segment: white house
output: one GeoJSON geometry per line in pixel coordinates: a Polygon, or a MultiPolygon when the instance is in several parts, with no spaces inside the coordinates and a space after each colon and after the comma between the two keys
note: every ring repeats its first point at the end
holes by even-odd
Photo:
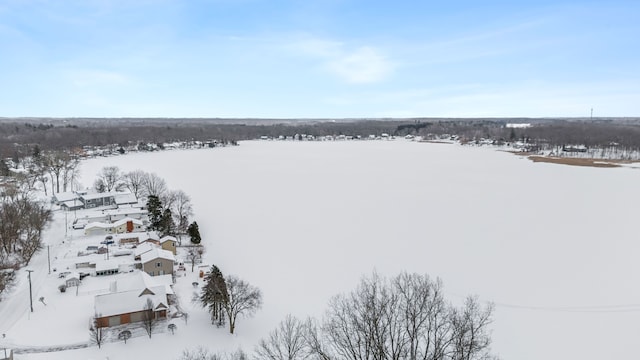
{"type": "Polygon", "coordinates": [[[75,272],[71,273],[65,277],[65,283],[66,287],[79,286],[80,284],[80,277],[79,273],[75,272]]]}
{"type": "Polygon", "coordinates": [[[92,235],[115,234],[127,233],[136,232],[141,232],[146,228],[141,220],[133,219],[129,218],[125,218],[112,223],[93,222],[85,225],[84,229],[85,235],[89,236],[92,235]]]}

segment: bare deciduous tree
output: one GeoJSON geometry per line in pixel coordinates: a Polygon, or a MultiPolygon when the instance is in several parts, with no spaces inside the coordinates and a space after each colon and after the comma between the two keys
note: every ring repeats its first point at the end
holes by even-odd
{"type": "Polygon", "coordinates": [[[99,192],[108,192],[121,190],[124,186],[123,176],[120,170],[117,166],[106,166],[101,169],[94,184],[95,190],[99,192]]]}
{"type": "Polygon", "coordinates": [[[144,171],[140,170],[135,170],[124,174],[123,179],[124,183],[127,189],[138,198],[146,197],[147,195],[145,191],[145,180],[147,175],[144,171]]]}
{"type": "Polygon", "coordinates": [[[277,328],[270,333],[268,339],[262,339],[257,346],[255,352],[255,358],[259,360],[288,360],[305,359],[310,357],[305,340],[305,324],[298,319],[288,314],[285,319],[281,322],[277,328]]]}
{"type": "Polygon", "coordinates": [[[97,319],[100,315],[96,315],[96,317],[92,318],[89,325],[90,337],[91,342],[95,344],[100,348],[101,348],[101,346],[104,341],[104,333],[103,328],[98,325],[97,319]]]}
{"type": "Polygon", "coordinates": [[[229,322],[229,331],[232,335],[235,330],[237,315],[252,316],[262,305],[262,296],[261,292],[258,288],[235,276],[229,275],[226,279],[226,283],[228,294],[227,299],[224,304],[224,310],[229,322]]]}
{"type": "Polygon", "coordinates": [[[205,348],[201,346],[197,348],[192,350],[185,349],[182,354],[177,360],[248,360],[249,356],[240,349],[234,352],[230,353],[214,353],[205,348]]]}
{"type": "Polygon", "coordinates": [[[143,308],[142,321],[142,325],[150,339],[157,325],[158,321],[156,318],[155,309],[155,305],[151,299],[147,299],[147,300],[143,308]]]}
{"type": "Polygon", "coordinates": [[[194,272],[195,265],[202,257],[206,249],[202,246],[198,245],[196,246],[192,246],[188,248],[187,253],[187,260],[191,262],[192,268],[192,272],[194,272]]]}
{"type": "Polygon", "coordinates": [[[491,358],[489,347],[491,341],[489,331],[493,308],[491,304],[482,306],[476,298],[470,297],[461,308],[444,302],[440,280],[433,281],[425,275],[402,273],[388,281],[374,273],[372,277],[364,278],[353,292],[333,297],[321,325],[311,319],[303,324],[288,317],[266,340],[262,340],[256,350],[257,358],[268,360],[285,359],[290,360],[311,358],[324,360],[339,359],[362,360],[478,360],[491,358]],[[299,346],[300,335],[304,344],[299,346]],[[295,352],[289,352],[290,349],[299,349],[295,352]]]}
{"type": "Polygon", "coordinates": [[[0,203],[0,259],[7,257],[13,254],[17,254],[24,264],[28,264],[35,253],[42,248],[41,234],[51,217],[51,211],[31,199],[26,195],[19,193],[5,197],[0,203]]]}
{"type": "Polygon", "coordinates": [[[165,180],[154,173],[145,173],[145,176],[142,190],[146,196],[157,196],[160,200],[164,194],[167,190],[167,186],[165,180]]]}
{"type": "Polygon", "coordinates": [[[190,197],[182,190],[178,190],[174,192],[174,200],[172,204],[172,213],[175,219],[175,223],[177,226],[177,232],[180,234],[186,234],[189,223],[189,218],[193,215],[193,211],[190,197]]]}

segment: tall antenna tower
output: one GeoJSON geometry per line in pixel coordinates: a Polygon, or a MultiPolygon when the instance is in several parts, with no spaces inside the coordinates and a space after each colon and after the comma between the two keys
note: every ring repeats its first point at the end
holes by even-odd
{"type": "Polygon", "coordinates": [[[591,108],[590,115],[590,120],[594,119],[593,118],[593,108],[591,108]]]}

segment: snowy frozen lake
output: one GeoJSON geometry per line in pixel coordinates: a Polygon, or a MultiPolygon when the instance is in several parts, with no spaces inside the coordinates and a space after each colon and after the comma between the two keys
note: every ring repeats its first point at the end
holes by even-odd
{"type": "Polygon", "coordinates": [[[375,270],[390,277],[403,270],[442,278],[447,296],[454,303],[469,293],[496,304],[492,351],[504,359],[635,359],[640,315],[638,212],[640,171],[627,168],[607,169],[573,167],[532,162],[514,155],[489,149],[399,141],[341,142],[289,142],[249,141],[238,147],[146,153],[84,161],[81,171],[88,186],[102,166],[115,165],[125,172],[137,169],[154,172],[167,180],[169,188],[185,190],[192,198],[197,221],[208,250],[207,260],[218,265],[225,274],[234,273],[263,289],[264,307],[254,318],[238,323],[238,336],[249,349],[289,312],[300,317],[321,315],[330,296],[353,289],[361,277],[375,270]]]}

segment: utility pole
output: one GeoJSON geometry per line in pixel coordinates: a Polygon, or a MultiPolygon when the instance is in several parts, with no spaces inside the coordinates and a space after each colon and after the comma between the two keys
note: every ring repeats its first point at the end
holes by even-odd
{"type": "Polygon", "coordinates": [[[590,120],[593,120],[593,108],[591,108],[591,111],[590,120]]]}
{"type": "Polygon", "coordinates": [[[32,294],[31,274],[34,271],[32,270],[26,270],[28,273],[29,284],[30,302],[30,307],[32,313],[33,311],[32,294]]]}
{"type": "Polygon", "coordinates": [[[51,274],[50,257],[50,247],[51,246],[47,245],[47,254],[48,264],[48,268],[49,272],[47,273],[51,274]]]}

